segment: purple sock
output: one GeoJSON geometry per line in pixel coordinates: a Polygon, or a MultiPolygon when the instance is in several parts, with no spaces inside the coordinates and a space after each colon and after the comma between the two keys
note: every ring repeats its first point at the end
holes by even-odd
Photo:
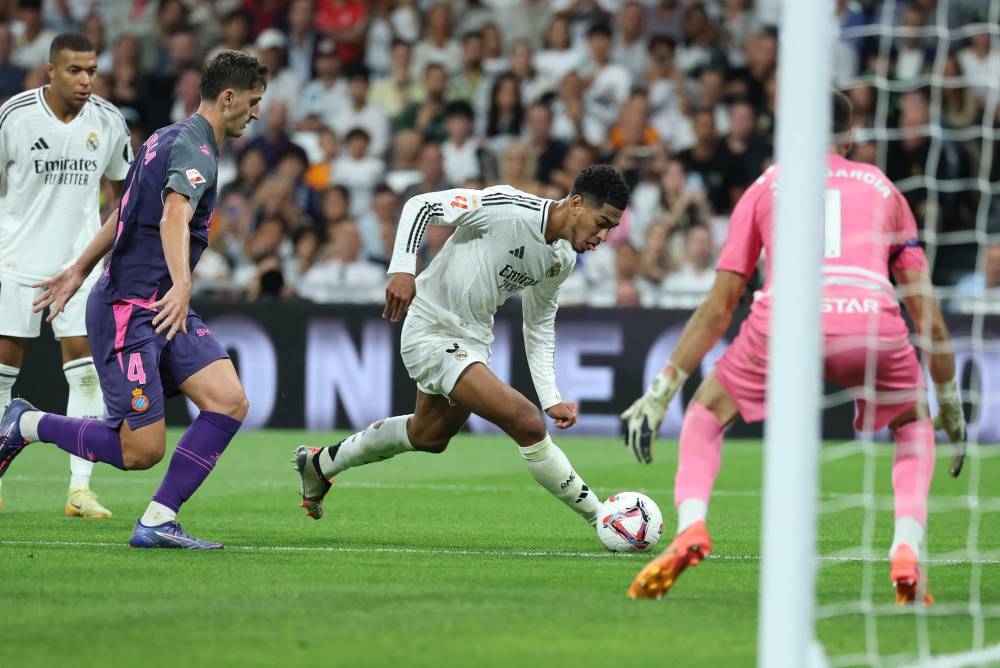
{"type": "Polygon", "coordinates": [[[37,429],[39,440],[57,445],[62,450],[92,462],[96,461],[111,465],[118,469],[125,470],[119,431],[109,427],[99,420],[87,418],[76,418],[47,413],[39,421],[37,429]]]}
{"type": "Polygon", "coordinates": [[[183,435],[178,443],[170,461],[167,472],[152,499],[177,512],[182,504],[196,491],[214,467],[217,461],[241,425],[241,421],[219,413],[202,411],[183,435]]]}

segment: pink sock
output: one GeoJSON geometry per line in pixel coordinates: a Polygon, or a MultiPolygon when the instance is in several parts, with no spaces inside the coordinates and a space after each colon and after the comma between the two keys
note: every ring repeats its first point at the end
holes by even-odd
{"type": "Polygon", "coordinates": [[[693,498],[708,502],[714,482],[720,468],[723,426],[716,416],[700,403],[692,401],[687,408],[680,436],[679,459],[674,491],[675,505],[679,507],[684,500],[693,498]]]}
{"type": "Polygon", "coordinates": [[[925,526],[927,521],[927,501],[935,464],[935,446],[933,426],[930,419],[927,418],[910,422],[894,431],[895,451],[892,478],[895,500],[895,518],[912,517],[925,526]]]}

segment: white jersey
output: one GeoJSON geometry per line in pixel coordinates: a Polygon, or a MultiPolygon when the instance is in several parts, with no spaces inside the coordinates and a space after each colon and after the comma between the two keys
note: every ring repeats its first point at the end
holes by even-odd
{"type": "Polygon", "coordinates": [[[523,332],[528,363],[541,406],[547,408],[562,401],[555,385],[554,360],[554,326],[559,288],[575,266],[577,255],[569,243],[562,239],[548,245],[544,239],[552,201],[536,197],[507,186],[497,186],[481,190],[455,189],[415,196],[405,203],[398,227],[389,273],[415,273],[417,252],[428,225],[449,225],[457,228],[416,282],[417,292],[409,311],[443,328],[489,345],[493,341],[493,316],[510,295],[522,291],[523,332]]]}
{"type": "Polygon", "coordinates": [[[74,119],[66,124],[55,117],[44,98],[44,87],[23,92],[9,99],[0,109],[0,277],[26,284],[49,278],[74,260],[100,230],[100,179],[102,175],[113,181],[123,181],[133,160],[129,131],[121,112],[107,101],[93,94],[74,119]]]}

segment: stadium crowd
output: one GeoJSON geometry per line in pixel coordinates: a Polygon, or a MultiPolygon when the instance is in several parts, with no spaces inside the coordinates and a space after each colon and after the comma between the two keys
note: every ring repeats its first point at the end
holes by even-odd
{"type": "MultiPolygon", "coordinates": [[[[271,73],[260,119],[223,156],[211,246],[196,269],[196,291],[225,298],[377,303],[382,300],[398,212],[408,197],[428,191],[504,183],[544,197],[565,197],[578,170],[594,162],[609,162],[625,172],[633,194],[622,224],[598,251],[586,255],[560,295],[563,305],[687,307],[696,304],[714,280],[713,264],[735,201],[773,158],[779,0],[190,0],[0,0],[0,99],[45,83],[49,44],[60,30],[81,30],[97,48],[100,74],[93,91],[121,108],[137,148],[151,131],[192,114],[199,104],[199,65],[222,48],[257,55],[271,73]]],[[[1000,182],[1000,143],[991,139],[1000,126],[1000,36],[989,33],[990,0],[888,2],[836,0],[835,81],[853,100],[857,143],[849,158],[879,164],[910,200],[926,238],[936,240],[935,283],[993,287],[997,281],[967,276],[1000,250],[987,244],[1000,229],[1000,197],[991,206],[988,185],[1000,182]]],[[[430,227],[422,250],[424,263],[445,243],[451,228],[430,227]]]]}

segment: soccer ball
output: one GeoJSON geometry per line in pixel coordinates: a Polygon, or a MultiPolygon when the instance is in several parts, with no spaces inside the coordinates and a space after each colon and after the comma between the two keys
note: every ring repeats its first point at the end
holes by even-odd
{"type": "Polygon", "coordinates": [[[607,549],[614,552],[648,551],[656,544],[662,534],[663,522],[661,511],[653,500],[644,494],[631,491],[624,491],[610,497],[601,506],[596,527],[598,537],[607,549]]]}

